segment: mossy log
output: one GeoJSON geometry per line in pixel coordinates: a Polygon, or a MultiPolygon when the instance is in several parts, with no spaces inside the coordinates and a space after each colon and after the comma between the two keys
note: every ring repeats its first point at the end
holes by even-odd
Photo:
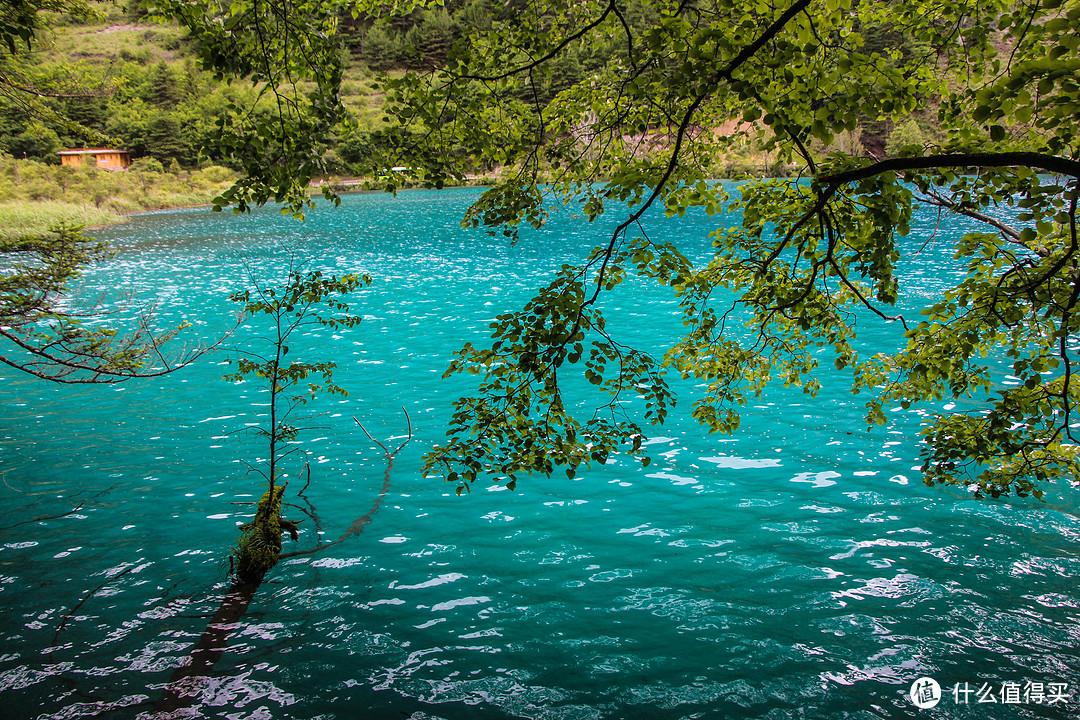
{"type": "Polygon", "coordinates": [[[277,564],[282,548],[282,533],[287,531],[294,540],[298,539],[298,529],[297,524],[281,517],[281,507],[285,486],[271,487],[258,502],[255,516],[252,521],[241,526],[241,535],[232,555],[237,580],[242,583],[259,583],[268,571],[277,564]]]}

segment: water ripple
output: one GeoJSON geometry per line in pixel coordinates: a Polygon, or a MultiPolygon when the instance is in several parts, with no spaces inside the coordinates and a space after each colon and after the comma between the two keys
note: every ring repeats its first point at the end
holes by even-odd
{"type": "MultiPolygon", "coordinates": [[[[524,478],[514,493],[500,486],[462,498],[420,473],[422,452],[440,441],[454,398],[473,389],[470,378],[441,379],[453,348],[488,341],[492,317],[520,306],[561,262],[578,263],[611,229],[558,217],[511,248],[503,240],[460,229],[459,216],[476,192],[349,196],[339,212],[321,206],[301,225],[270,211],[235,218],[195,211],[146,216],[107,232],[121,254],[88,270],[82,291],[129,315],[127,292],[160,306],[163,327],[191,319],[187,342],[213,341],[231,322],[227,293],[242,287],[249,272],[272,277],[293,248],[329,272],[371,272],[375,283],[352,299],[364,322],[352,332],[308,332],[292,349],[298,357],[331,352],[349,397],[316,400],[314,426],[295,442],[288,501],[304,507],[295,478],[309,461],[313,480],[305,494],[319,518],[303,517],[300,547],[313,547],[317,532],[332,540],[368,511],[383,482],[384,456],[353,424],[354,415],[379,438],[401,437],[400,406],[414,418],[415,438],[395,461],[392,486],[365,532],[323,554],[291,558],[272,572],[232,634],[212,677],[189,681],[190,714],[229,718],[472,720],[476,718],[886,718],[915,716],[905,690],[923,673],[942,682],[1064,681],[1074,694],[1067,707],[937,707],[940,718],[1076,717],[1080,687],[1080,492],[1066,483],[1050,488],[1046,500],[977,500],[956,488],[925,488],[918,477],[919,430],[931,405],[889,414],[889,423],[868,433],[842,373],[825,372],[818,398],[778,387],[743,409],[742,429],[733,437],[706,436],[681,402],[660,434],[645,442],[654,462],[647,469],[621,455],[570,478],[524,478]]],[[[224,592],[228,551],[262,488],[247,466],[266,454],[251,428],[266,420],[266,393],[250,384],[223,383],[225,356],[217,353],[168,378],[101,389],[58,387],[7,374],[0,386],[0,470],[4,475],[0,547],[0,692],[8,717],[158,717],[151,708],[205,629],[224,592]]],[[[630,280],[604,300],[609,330],[618,340],[660,353],[682,331],[677,305],[667,290],[630,280]]],[[[902,271],[905,296],[936,298],[954,269],[948,244],[959,224],[902,271]]],[[[649,236],[687,243],[696,262],[709,258],[716,220],[691,214],[682,219],[643,218],[649,236]]],[[[903,339],[886,326],[860,327],[860,352],[892,347],[903,339]]],[[[239,328],[235,343],[252,342],[254,326],[239,328]]],[[[682,400],[696,388],[673,379],[682,400]]]]}

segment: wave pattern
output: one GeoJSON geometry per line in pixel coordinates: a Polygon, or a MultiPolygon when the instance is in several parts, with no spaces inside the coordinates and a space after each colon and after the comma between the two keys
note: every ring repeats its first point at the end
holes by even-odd
{"type": "MultiPolygon", "coordinates": [[[[490,319],[521,304],[555,266],[581,260],[606,231],[562,216],[514,247],[456,224],[474,191],[349,196],[337,212],[321,206],[301,225],[269,210],[238,218],[191,211],[144,215],[106,234],[122,253],[88,273],[81,294],[126,309],[132,296],[156,305],[163,326],[191,320],[188,342],[207,342],[230,325],[227,295],[253,278],[272,279],[291,252],[331,272],[369,271],[375,282],[354,300],[365,321],[348,335],[314,331],[294,353],[332,353],[349,398],[325,400],[297,447],[312,464],[311,498],[328,538],[337,537],[380,491],[384,456],[351,422],[355,414],[377,438],[401,435],[399,406],[410,410],[417,436],[395,462],[393,487],[363,533],[323,554],[285,560],[259,591],[210,678],[200,678],[192,713],[229,718],[680,718],[888,718],[914,715],[907,693],[914,678],[932,675],[947,691],[957,683],[1066,683],[1069,703],[959,705],[947,692],[934,717],[1076,717],[1080,689],[1080,523],[1076,489],[1053,487],[1047,501],[977,501],[959,490],[921,486],[916,432],[927,407],[894,413],[890,425],[868,433],[841,374],[829,375],[817,400],[778,389],[747,409],[736,437],[706,436],[685,411],[693,386],[678,387],[685,402],[649,446],[655,461],[647,470],[623,457],[574,478],[529,479],[514,494],[496,486],[464,498],[418,473],[422,451],[439,440],[453,398],[468,390],[467,380],[439,380],[452,351],[467,341],[484,342],[490,319]]],[[[226,555],[260,488],[246,465],[261,457],[257,438],[243,430],[267,417],[266,401],[255,387],[223,383],[227,353],[219,352],[168,378],[95,389],[56,387],[7,373],[0,387],[0,533],[0,693],[7,718],[155,717],[153,704],[204,629],[226,586],[226,555]]],[[[606,300],[611,326],[623,341],[660,349],[680,330],[675,300],[656,289],[631,283],[606,300]]],[[[904,277],[908,297],[933,298],[954,269],[947,248],[961,226],[943,228],[904,277]]],[[[649,236],[697,243],[703,260],[714,218],[652,222],[649,236]]],[[[896,346],[893,328],[870,326],[862,339],[869,349],[896,346]]],[[[232,343],[248,343],[257,330],[243,326],[232,343]]],[[[300,545],[311,547],[316,529],[305,523],[300,545]]]]}

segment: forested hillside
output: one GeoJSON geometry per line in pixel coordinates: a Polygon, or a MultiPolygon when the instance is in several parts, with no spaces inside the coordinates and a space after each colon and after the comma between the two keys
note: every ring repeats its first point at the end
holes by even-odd
{"type": "MultiPolygon", "coordinates": [[[[0,72],[10,86],[32,88],[34,93],[0,92],[0,153],[58,164],[57,149],[118,144],[134,157],[154,160],[143,168],[177,170],[218,165],[242,171],[241,152],[220,143],[220,120],[237,107],[270,117],[274,108],[257,83],[227,83],[199,67],[196,42],[175,24],[157,22],[134,2],[126,4],[92,3],[85,15],[48,14],[43,39],[30,53],[20,46],[0,48],[0,72]]],[[[442,8],[416,11],[405,17],[341,16],[337,25],[344,76],[341,95],[348,114],[346,121],[321,140],[326,173],[369,177],[407,157],[410,138],[400,128],[392,132],[384,114],[380,76],[398,76],[402,71],[443,67],[453,55],[454,43],[463,36],[507,20],[520,10],[514,3],[492,3],[487,0],[448,0],[442,8]]],[[[616,56],[616,36],[598,42],[575,44],[517,90],[517,101],[540,112],[557,94],[600,71],[616,56]]],[[[913,117],[899,126],[868,117],[832,143],[847,152],[894,153],[907,144],[921,145],[935,134],[935,119],[929,114],[913,117]]],[[[708,169],[715,176],[732,176],[747,172],[785,172],[763,148],[755,126],[746,123],[747,140],[732,147],[708,169]]],[[[888,54],[896,64],[926,61],[918,42],[883,23],[866,29],[867,50],[888,54]]],[[[623,15],[631,26],[644,29],[659,20],[648,2],[632,0],[623,15]]],[[[625,130],[647,137],[654,128],[642,127],[625,130]]],[[[477,167],[475,173],[491,172],[495,167],[477,167]]]]}

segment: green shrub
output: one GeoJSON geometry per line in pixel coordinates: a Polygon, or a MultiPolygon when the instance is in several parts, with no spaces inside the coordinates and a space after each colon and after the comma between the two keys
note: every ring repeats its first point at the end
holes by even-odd
{"type": "Polygon", "coordinates": [[[885,147],[887,155],[891,157],[914,154],[921,152],[926,142],[926,136],[919,124],[914,118],[910,118],[903,123],[895,127],[887,138],[885,147]]]}
{"type": "Polygon", "coordinates": [[[58,199],[63,191],[61,187],[56,183],[50,180],[42,178],[35,178],[23,184],[23,191],[28,198],[35,201],[52,200],[58,199]]]}
{"type": "Polygon", "coordinates": [[[210,183],[218,184],[235,181],[236,176],[236,172],[227,168],[216,165],[211,165],[197,172],[197,176],[210,183]]]}
{"type": "Polygon", "coordinates": [[[132,162],[128,169],[129,172],[139,172],[164,173],[165,169],[160,160],[152,157],[143,157],[132,162]]]}

